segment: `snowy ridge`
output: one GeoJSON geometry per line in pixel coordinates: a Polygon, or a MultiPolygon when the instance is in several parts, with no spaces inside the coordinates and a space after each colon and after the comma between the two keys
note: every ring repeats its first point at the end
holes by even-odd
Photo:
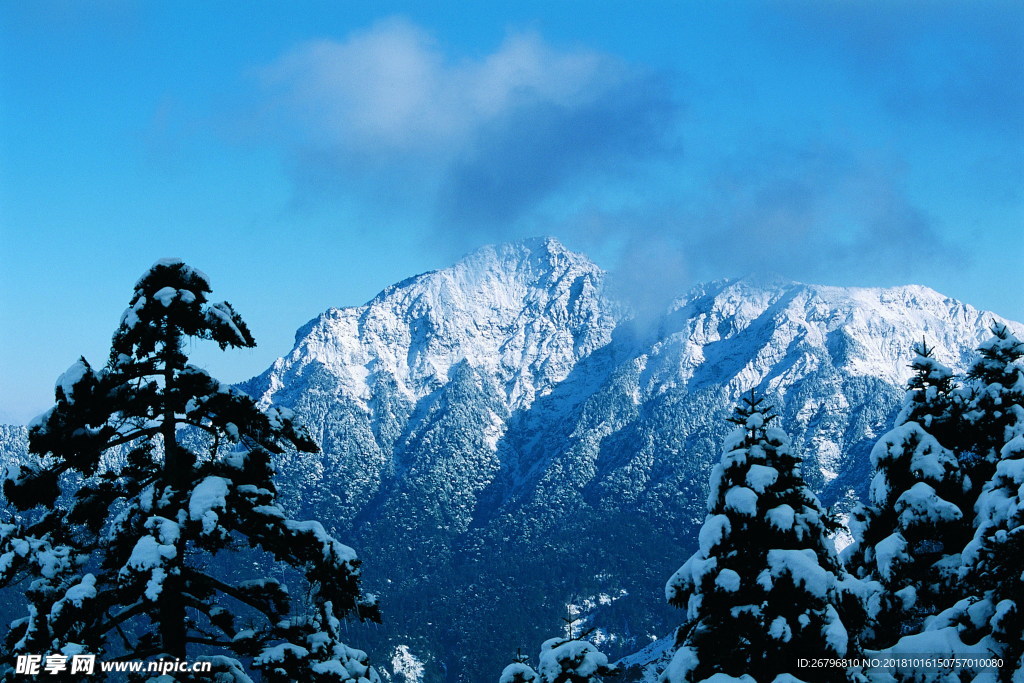
{"type": "Polygon", "coordinates": [[[610,304],[602,295],[604,273],[586,258],[569,251],[552,238],[477,250],[453,267],[420,275],[388,289],[363,306],[329,310],[304,327],[291,354],[277,361],[265,376],[266,388],[260,400],[271,402],[277,390],[300,377],[308,364],[320,364],[338,379],[341,393],[366,407],[381,374],[391,375],[400,394],[414,403],[449,381],[450,370],[462,360],[494,377],[503,389],[509,409],[523,408],[567,376],[579,358],[608,343],[615,323],[610,304]]]}
{"type": "MultiPolygon", "coordinates": [[[[692,390],[718,386],[733,398],[752,387],[771,395],[786,395],[802,383],[826,381],[831,387],[808,393],[792,406],[795,420],[807,426],[824,409],[841,414],[852,410],[847,392],[841,390],[842,379],[862,378],[880,381],[900,389],[910,376],[911,344],[922,339],[935,349],[935,357],[958,372],[967,368],[973,349],[990,335],[991,325],[1000,321],[1019,333],[1024,327],[992,313],[981,311],[920,285],[885,288],[845,288],[778,281],[760,282],[753,278],[705,284],[678,302],[666,318],[677,328],[652,345],[648,357],[644,357],[648,378],[644,388],[649,395],[678,385],[692,390]]],[[[822,474],[827,480],[837,476],[843,456],[840,440],[822,432],[813,442],[822,474]]]]}
{"type": "MultiPolygon", "coordinates": [[[[613,332],[628,325],[628,308],[609,299],[604,292],[604,273],[584,256],[569,251],[553,238],[538,238],[518,243],[483,247],[450,268],[426,273],[389,287],[364,306],[330,309],[298,331],[294,349],[246,387],[264,406],[279,400],[291,405],[315,375],[329,374],[333,392],[376,421],[374,402],[384,399],[416,406],[451,381],[453,368],[463,362],[478,372],[476,382],[496,387],[502,406],[483,427],[492,451],[506,430],[505,416],[530,406],[571,375],[581,360],[612,344],[613,332]]],[[[851,409],[842,381],[860,377],[900,388],[909,375],[910,344],[923,338],[936,350],[936,357],[955,370],[963,370],[973,348],[987,336],[992,322],[1001,321],[1020,333],[1021,326],[918,285],[888,288],[843,288],[747,278],[702,284],[678,301],[659,322],[657,333],[645,342],[611,350],[620,361],[587,369],[598,381],[629,364],[637,371],[629,399],[638,407],[668,390],[721,390],[731,398],[754,386],[768,394],[786,395],[803,381],[826,379],[828,391],[809,392],[795,413],[804,425],[820,416],[822,410],[847,412],[851,409]]],[[[815,444],[824,478],[835,478],[842,456],[840,440],[821,433],[815,444]]],[[[571,408],[596,386],[592,381],[573,396],[563,396],[571,408]]]]}
{"type": "Polygon", "coordinates": [[[813,351],[825,351],[834,364],[841,365],[848,374],[878,378],[899,386],[910,376],[908,340],[925,340],[936,349],[937,358],[955,369],[964,370],[972,349],[989,335],[990,325],[997,320],[1019,330],[1022,326],[949,298],[926,287],[915,285],[887,288],[845,288],[776,281],[764,284],[752,278],[705,284],[677,302],[667,318],[681,321],[680,329],[652,347],[654,354],[670,356],[675,377],[662,373],[660,381],[705,384],[728,384],[732,389],[763,385],[769,389],[786,386],[815,370],[820,364],[813,351]]]}
{"type": "MultiPolygon", "coordinates": [[[[452,267],[419,275],[390,287],[363,306],[329,309],[298,331],[295,347],[257,380],[261,402],[270,403],[279,390],[300,380],[308,365],[320,365],[338,379],[340,393],[367,406],[383,373],[394,377],[396,390],[413,404],[448,382],[451,368],[462,361],[494,377],[503,390],[509,409],[525,408],[569,375],[577,362],[610,342],[613,330],[628,319],[628,309],[604,295],[604,272],[583,256],[570,251],[551,237],[479,249],[452,267]]],[[[1021,333],[1023,326],[957,301],[919,284],[887,288],[846,288],[741,278],[701,285],[676,302],[661,322],[661,337],[636,359],[641,364],[658,359],[647,372],[647,391],[673,385],[725,385],[733,394],[753,385],[772,390],[787,386],[818,369],[824,354],[851,375],[878,378],[898,387],[909,377],[909,341],[925,339],[942,362],[959,371],[996,320],[1021,333]]]]}
{"type": "Polygon", "coordinates": [[[495,677],[518,646],[533,648],[545,635],[579,594],[628,594],[608,610],[618,615],[613,623],[593,622],[612,639],[611,659],[634,652],[670,629],[660,597],[665,580],[693,547],[704,512],[708,475],[721,452],[725,420],[739,394],[755,387],[774,406],[804,461],[804,476],[826,504],[843,514],[853,500],[866,495],[871,445],[892,424],[910,369],[912,343],[925,339],[943,362],[959,372],[999,318],[923,287],[843,288],[747,278],[702,284],[681,298],[653,325],[640,329],[630,321],[628,308],[606,294],[604,273],[585,257],[546,237],[478,250],[451,267],[413,277],[386,289],[363,306],[329,310],[299,330],[293,350],[244,387],[264,404],[275,402],[295,409],[323,445],[322,457],[287,463],[294,501],[361,549],[368,581],[379,581],[393,606],[384,633],[393,642],[417,642],[414,624],[442,622],[449,631],[445,646],[416,646],[428,671],[442,666],[451,680],[476,681],[495,677]],[[482,632],[460,617],[468,610],[503,626],[482,632]],[[557,595],[553,586],[565,585],[566,571],[574,576],[573,594],[557,595]],[[521,621],[508,621],[524,604],[540,610],[521,621]],[[608,545],[629,563],[592,550],[608,545]]]}

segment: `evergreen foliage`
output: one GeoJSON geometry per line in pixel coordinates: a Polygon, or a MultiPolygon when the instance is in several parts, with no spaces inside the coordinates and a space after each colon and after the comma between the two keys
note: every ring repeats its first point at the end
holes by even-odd
{"type": "Polygon", "coordinates": [[[956,586],[960,551],[969,536],[969,485],[964,479],[957,453],[944,446],[931,432],[942,433],[947,440],[954,439],[957,430],[954,374],[932,356],[933,350],[923,343],[914,346],[915,357],[904,403],[893,429],[882,436],[871,452],[873,474],[867,503],[854,511],[850,524],[856,541],[847,551],[848,562],[859,576],[868,582],[869,624],[863,640],[871,647],[889,646],[903,635],[919,631],[925,618],[939,610],[956,586]]]}
{"type": "MultiPolygon", "coordinates": [[[[993,336],[979,347],[979,359],[972,367],[959,394],[963,413],[960,452],[966,467],[976,476],[990,470],[991,476],[982,482],[974,507],[973,536],[961,552],[957,582],[945,600],[948,607],[934,616],[923,631],[902,638],[892,649],[905,652],[926,651],[952,655],[974,654],[1000,658],[1005,665],[997,671],[963,671],[960,678],[991,681],[1016,682],[1024,679],[1024,582],[1020,561],[1024,554],[1024,345],[1004,325],[993,326],[993,336]]],[[[903,671],[904,680],[926,681],[935,677],[934,672],[903,671]]]]}
{"type": "Polygon", "coordinates": [[[987,635],[986,650],[1005,660],[1003,680],[1011,681],[1011,672],[1024,675],[1024,575],[1021,570],[1021,560],[1024,556],[1024,419],[1020,419],[1011,440],[1002,449],[1002,457],[991,480],[985,486],[978,502],[975,536],[965,549],[961,574],[965,586],[974,593],[973,619],[959,621],[965,632],[962,639],[971,640],[987,635]]]}
{"type": "Polygon", "coordinates": [[[523,654],[519,651],[511,664],[505,667],[499,679],[499,683],[540,683],[541,679],[535,670],[528,665],[529,657],[523,654]]]}
{"type": "Polygon", "coordinates": [[[549,639],[542,644],[537,669],[530,667],[528,663],[529,658],[519,651],[511,664],[503,670],[499,683],[601,683],[604,676],[618,674],[619,670],[614,666],[609,664],[608,658],[591,642],[586,639],[594,629],[589,629],[574,636],[572,626],[577,620],[571,617],[565,618],[567,637],[549,639]]]}
{"type": "Polygon", "coordinates": [[[934,356],[934,347],[929,347],[927,341],[923,340],[912,347],[914,358],[910,366],[914,373],[908,381],[903,404],[895,421],[897,425],[913,421],[918,423],[944,443],[951,442],[957,431],[956,418],[958,413],[954,398],[958,388],[955,376],[951,369],[940,362],[934,356]]]}
{"type": "Polygon", "coordinates": [[[1003,441],[993,475],[985,484],[976,504],[975,534],[962,555],[961,579],[980,601],[983,607],[975,610],[986,615],[990,650],[1008,663],[1001,675],[1008,682],[1015,671],[1018,678],[1024,677],[1024,579],[1020,562],[1024,555],[1024,342],[1018,339],[1002,324],[993,327],[994,336],[979,348],[980,358],[968,375],[974,400],[967,415],[982,436],[975,443],[987,446],[978,450],[987,463],[996,444],[1003,441]]]}
{"type": "Polygon", "coordinates": [[[159,260],[139,281],[114,337],[108,363],[97,370],[81,358],[56,382],[56,405],[31,423],[28,441],[34,460],[7,470],[3,493],[24,514],[21,521],[0,525],[0,582],[6,586],[27,579],[28,616],[13,623],[5,641],[8,652],[98,655],[101,660],[163,657],[211,661],[227,680],[247,681],[243,660],[266,681],[379,681],[363,652],[349,648],[340,640],[340,619],[353,614],[361,619],[380,619],[374,597],[361,593],[359,562],[354,551],[328,535],[319,522],[290,520],[278,503],[271,457],[289,448],[312,454],[318,447],[287,409],[260,409],[249,396],[219,382],[187,360],[186,339],[210,339],[223,349],[252,347],[256,342],[230,304],[210,302],[207,276],[175,259],[159,260]],[[232,551],[268,557],[280,567],[279,576],[248,579],[219,571],[215,558],[232,551]],[[303,590],[290,594],[283,581],[295,579],[303,590]]]}
{"type": "Polygon", "coordinates": [[[961,436],[964,442],[962,458],[965,470],[972,483],[972,500],[977,498],[981,490],[992,476],[1001,457],[1001,450],[1010,439],[1009,431],[1021,419],[1014,406],[1024,405],[1024,383],[1021,379],[1021,369],[1024,344],[1003,324],[995,323],[992,328],[993,336],[978,347],[978,358],[968,372],[964,387],[959,393],[962,415],[961,436]]]}
{"type": "Polygon", "coordinates": [[[601,683],[603,676],[615,673],[615,668],[609,664],[607,657],[592,643],[581,637],[568,639],[562,638],[549,639],[542,644],[539,660],[538,671],[541,683],[601,683]]]}
{"type": "MultiPolygon", "coordinates": [[[[763,401],[752,392],[736,409],[731,421],[739,426],[727,440],[723,456],[712,473],[707,516],[699,535],[699,548],[668,582],[665,593],[670,604],[687,610],[686,619],[676,634],[677,651],[661,677],[663,683],[688,683],[707,680],[718,674],[766,682],[788,677],[799,657],[850,657],[859,652],[858,633],[864,616],[857,597],[827,535],[831,525],[816,497],[807,488],[801,476],[800,459],[790,451],[788,435],[767,425],[775,418],[763,401]]],[[[836,680],[836,670],[801,670],[804,680],[836,680]]]]}

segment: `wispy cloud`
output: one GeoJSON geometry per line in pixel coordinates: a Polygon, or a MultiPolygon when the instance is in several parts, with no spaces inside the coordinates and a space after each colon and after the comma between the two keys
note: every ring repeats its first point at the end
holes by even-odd
{"type": "Polygon", "coordinates": [[[697,281],[766,273],[811,283],[857,285],[890,285],[932,281],[931,273],[956,261],[961,268],[971,265],[942,236],[933,218],[915,202],[905,185],[901,163],[889,157],[877,158],[822,144],[793,145],[763,141],[750,146],[746,153],[723,158],[695,185],[657,203],[613,211],[594,205],[561,223],[555,232],[586,250],[611,251],[617,286],[641,311],[657,311],[697,281]]]}
{"type": "Polygon", "coordinates": [[[679,107],[665,78],[594,50],[553,47],[535,33],[511,33],[495,51],[475,59],[451,59],[430,34],[405,19],[389,19],[342,41],[320,40],[299,46],[259,72],[266,105],[260,117],[260,130],[286,145],[299,176],[335,175],[347,183],[363,183],[417,201],[416,210],[435,216],[436,226],[448,232],[487,232],[506,227],[559,190],[612,169],[669,152],[679,107]]]}
{"type": "Polygon", "coordinates": [[[749,157],[732,159],[711,177],[705,200],[695,204],[690,222],[701,227],[702,236],[693,244],[706,256],[708,265],[727,266],[732,273],[767,270],[810,281],[871,281],[882,275],[893,280],[918,276],[941,261],[946,247],[930,217],[916,204],[905,186],[900,161],[884,155],[878,158],[829,145],[765,145],[754,149],[749,157]]]}
{"type": "MultiPolygon", "coordinates": [[[[597,257],[615,270],[619,288],[642,309],[656,310],[696,281],[765,271],[808,282],[843,284],[929,283],[929,274],[949,263],[951,250],[941,225],[909,187],[907,162],[895,148],[875,148],[862,137],[848,140],[826,126],[817,134],[792,125],[779,128],[746,117],[742,96],[710,80],[705,86],[736,102],[735,123],[725,136],[706,119],[684,117],[678,85],[682,78],[639,67],[593,49],[555,47],[535,33],[512,33],[490,54],[456,60],[427,31],[405,20],[392,18],[339,41],[321,40],[300,45],[260,71],[265,106],[261,130],[289,152],[299,191],[321,190],[350,195],[379,212],[399,207],[428,229],[432,242],[459,253],[479,245],[534,234],[554,234],[597,257]],[[692,143],[689,157],[679,153],[682,138],[692,143]]],[[[836,40],[857,43],[840,50],[846,56],[862,51],[866,65],[881,46],[851,18],[836,40]]],[[[901,61],[914,56],[901,33],[901,61]]],[[[813,12],[799,15],[803,22],[827,21],[813,12]]],[[[910,31],[897,22],[886,31],[910,31]]],[[[694,99],[689,105],[700,113],[703,102],[694,99]]],[[[774,21],[796,21],[782,12],[774,21]]]]}
{"type": "Polygon", "coordinates": [[[1024,121],[1024,4],[1010,0],[986,0],[974,3],[947,2],[839,3],[787,0],[775,3],[765,17],[780,32],[790,37],[789,48],[817,50],[846,65],[852,78],[867,92],[873,91],[881,103],[895,115],[915,120],[930,119],[990,127],[1019,138],[1024,121]]]}

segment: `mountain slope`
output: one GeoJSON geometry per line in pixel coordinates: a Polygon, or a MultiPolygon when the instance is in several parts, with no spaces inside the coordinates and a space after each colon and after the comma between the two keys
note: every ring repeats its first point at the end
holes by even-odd
{"type": "MultiPolygon", "coordinates": [[[[658,319],[641,327],[610,294],[606,274],[585,257],[548,238],[480,249],[449,268],[415,276],[388,288],[363,306],[330,309],[298,330],[294,349],[242,386],[263,404],[276,403],[296,409],[322,445],[321,455],[280,457],[281,499],[296,515],[322,519],[330,531],[360,550],[368,587],[382,595],[383,627],[355,627],[350,641],[370,650],[377,662],[410,661],[423,666],[423,681],[493,681],[518,647],[530,652],[559,631],[568,606],[598,630],[592,636],[613,658],[637,650],[669,632],[679,617],[663,603],[663,582],[693,550],[695,530],[704,517],[708,475],[718,456],[737,395],[754,387],[769,398],[805,460],[805,475],[827,504],[845,511],[867,485],[869,448],[890,423],[909,373],[910,345],[924,337],[944,363],[961,370],[993,321],[1002,319],[917,285],[884,289],[823,287],[777,280],[726,280],[700,285],[679,299],[658,319]]],[[[0,456],[6,464],[24,456],[25,429],[0,427],[0,456]]]]}
{"type": "Polygon", "coordinates": [[[695,526],[703,517],[707,473],[718,457],[727,417],[738,394],[753,387],[769,396],[805,458],[808,478],[828,504],[848,505],[867,479],[867,450],[890,421],[907,375],[911,343],[924,337],[950,366],[960,368],[996,317],[919,286],[878,289],[824,287],[779,281],[734,280],[703,284],[682,298],[652,327],[639,329],[607,294],[604,272],[550,238],[479,250],[451,268],[424,274],[390,287],[364,306],[330,310],[300,330],[294,350],[246,386],[255,396],[297,408],[321,439],[325,454],[316,461],[288,462],[295,505],[329,521],[364,552],[368,581],[378,581],[392,625],[370,638],[410,645],[427,659],[427,672],[447,672],[448,680],[484,680],[520,645],[528,649],[556,630],[566,602],[598,595],[625,596],[602,605],[592,617],[614,648],[629,649],[663,633],[670,616],[661,603],[661,583],[688,552],[695,526]]]}

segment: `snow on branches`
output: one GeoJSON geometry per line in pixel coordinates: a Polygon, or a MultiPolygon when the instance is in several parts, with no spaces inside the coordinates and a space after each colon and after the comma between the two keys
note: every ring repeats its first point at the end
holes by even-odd
{"type": "MultiPolygon", "coordinates": [[[[731,420],[738,428],[728,437],[722,459],[712,472],[707,516],[699,535],[699,548],[668,581],[665,595],[670,604],[686,610],[685,621],[676,634],[676,652],[660,677],[663,683],[687,683],[709,680],[755,680],[787,679],[798,657],[849,657],[858,652],[858,629],[863,617],[858,600],[827,536],[827,521],[820,503],[803,482],[799,460],[791,451],[786,433],[768,426],[774,417],[762,399],[752,393],[741,402],[731,420]]],[[[807,681],[836,674],[809,671],[807,681]]]]}
{"type": "Polygon", "coordinates": [[[340,639],[340,618],[380,619],[374,597],[361,591],[357,553],[332,537],[319,522],[292,520],[278,504],[272,455],[289,450],[312,453],[319,449],[288,409],[260,410],[250,397],[188,362],[185,341],[190,337],[213,341],[222,348],[254,346],[253,336],[230,304],[209,302],[209,278],[178,260],[165,258],[141,277],[114,336],[108,363],[98,370],[80,358],[55,383],[56,405],[31,423],[29,434],[31,460],[5,473],[4,494],[23,514],[21,523],[0,525],[0,584],[10,585],[28,577],[28,616],[13,623],[6,639],[9,651],[34,653],[87,652],[110,658],[203,657],[234,681],[247,681],[246,666],[261,671],[266,681],[379,681],[364,652],[347,647],[340,639]],[[238,576],[231,559],[239,554],[291,569],[283,575],[304,580],[300,603],[278,578],[238,576]]]}

